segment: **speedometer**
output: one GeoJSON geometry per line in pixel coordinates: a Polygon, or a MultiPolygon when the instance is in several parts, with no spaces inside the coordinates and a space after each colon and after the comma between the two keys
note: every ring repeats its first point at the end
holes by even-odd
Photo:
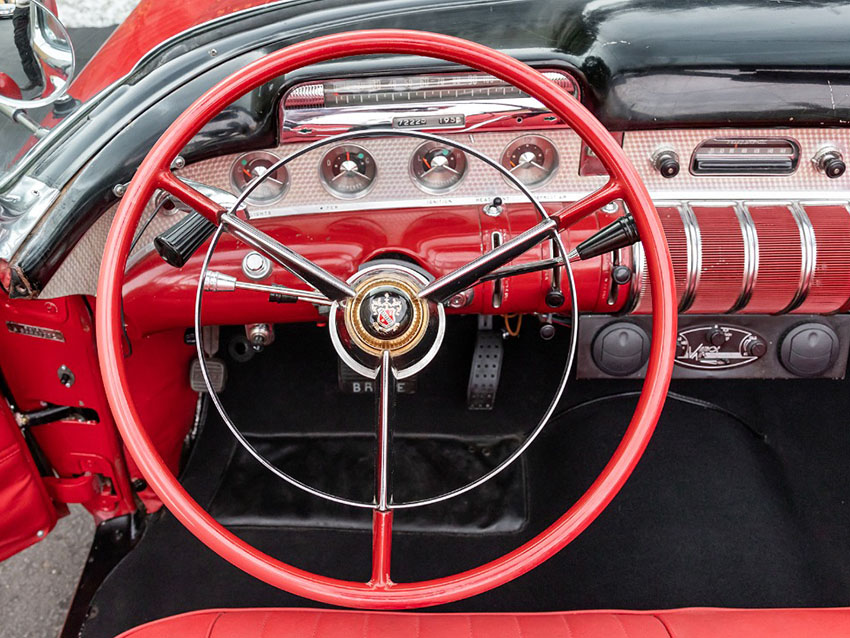
{"type": "Polygon", "coordinates": [[[501,165],[526,186],[532,188],[541,186],[554,176],[559,164],[559,156],[553,143],[544,137],[536,135],[528,135],[513,140],[504,151],[501,158],[501,165]]]}
{"type": "Polygon", "coordinates": [[[462,151],[434,141],[428,141],[418,147],[411,158],[410,163],[410,173],[418,187],[425,192],[435,194],[443,193],[451,190],[459,185],[465,175],[467,166],[466,156],[462,151]]]}
{"type": "Polygon", "coordinates": [[[333,148],[323,156],[320,167],[320,178],[326,189],[334,196],[345,199],[354,199],[366,195],[375,183],[376,167],[374,159],[367,150],[359,146],[351,144],[345,144],[333,148]]]}

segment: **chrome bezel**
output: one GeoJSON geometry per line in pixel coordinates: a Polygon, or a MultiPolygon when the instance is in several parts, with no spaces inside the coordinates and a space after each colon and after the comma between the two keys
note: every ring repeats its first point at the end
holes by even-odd
{"type": "Polygon", "coordinates": [[[408,163],[408,172],[414,184],[422,191],[428,194],[439,195],[445,194],[451,192],[459,187],[462,183],[467,175],[469,163],[466,154],[458,148],[444,145],[434,141],[426,141],[416,147],[412,154],[408,163]],[[463,167],[459,174],[457,181],[444,188],[434,188],[427,185],[421,180],[421,177],[416,175],[415,170],[416,159],[422,149],[432,146],[450,149],[452,153],[456,154],[463,159],[463,167]]]}
{"type": "MultiPolygon", "coordinates": [[[[248,190],[254,181],[264,181],[264,176],[255,177],[251,180],[243,187],[238,186],[233,174],[234,170],[238,163],[247,158],[255,159],[261,157],[270,158],[272,167],[280,161],[280,157],[272,152],[264,150],[257,150],[240,154],[232,163],[229,171],[230,185],[237,194],[241,194],[244,190],[248,190]]],[[[291,181],[288,169],[284,166],[279,166],[274,172],[282,170],[284,171],[286,178],[283,184],[283,189],[279,194],[272,198],[266,199],[249,194],[246,198],[246,202],[261,206],[273,204],[282,200],[288,192],[290,187],[291,181]]]]}
{"type": "Polygon", "coordinates": [[[338,199],[345,200],[354,200],[359,199],[367,195],[374,187],[379,176],[378,167],[374,157],[368,149],[353,143],[347,143],[332,147],[322,155],[318,165],[318,172],[320,181],[327,192],[338,199]],[[340,150],[346,148],[354,149],[363,153],[370,158],[374,169],[374,174],[365,188],[361,190],[353,192],[343,192],[336,189],[332,186],[324,172],[324,165],[327,158],[332,154],[337,154],[340,150]]]}
{"type": "MultiPolygon", "coordinates": [[[[549,145],[552,149],[554,160],[554,164],[551,169],[543,179],[532,184],[528,184],[517,178],[524,186],[530,190],[536,190],[543,187],[555,177],[560,167],[560,155],[554,142],[545,136],[535,133],[522,135],[510,141],[502,152],[499,162],[501,166],[510,172],[510,170],[505,164],[510,151],[519,143],[525,140],[529,141],[524,143],[534,144],[538,146],[549,145]]],[[[511,187],[516,188],[516,185],[510,180],[505,179],[511,187]]]]}

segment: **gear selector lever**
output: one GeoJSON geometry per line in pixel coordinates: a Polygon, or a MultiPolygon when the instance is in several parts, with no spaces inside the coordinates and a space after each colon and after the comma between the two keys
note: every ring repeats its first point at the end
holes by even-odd
{"type": "Polygon", "coordinates": [[[640,240],[637,227],[631,214],[627,214],[601,229],[589,238],[577,246],[569,255],[570,260],[586,260],[606,253],[615,251],[633,244],[640,240]]]}

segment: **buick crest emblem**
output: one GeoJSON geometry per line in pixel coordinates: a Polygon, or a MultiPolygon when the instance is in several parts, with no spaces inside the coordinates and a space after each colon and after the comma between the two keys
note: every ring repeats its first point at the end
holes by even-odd
{"type": "Polygon", "coordinates": [[[410,323],[410,302],[395,289],[380,288],[364,299],[361,309],[361,318],[368,332],[374,336],[381,339],[394,338],[403,332],[410,323]]]}
{"type": "Polygon", "coordinates": [[[369,301],[372,320],[372,327],[379,332],[386,334],[391,334],[399,324],[399,320],[404,310],[404,305],[402,299],[396,295],[392,295],[388,292],[384,292],[383,295],[371,298],[369,301]]]}

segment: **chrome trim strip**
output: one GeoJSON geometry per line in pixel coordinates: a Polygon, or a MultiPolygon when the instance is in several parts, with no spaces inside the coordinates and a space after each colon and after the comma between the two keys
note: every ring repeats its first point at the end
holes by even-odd
{"type": "Polygon", "coordinates": [[[11,260],[17,250],[24,242],[29,234],[36,226],[41,218],[59,197],[59,190],[28,176],[23,176],[10,190],[0,195],[0,259],[7,261],[11,260]]]}
{"type": "MultiPolygon", "coordinates": [[[[336,201],[313,205],[290,206],[285,208],[259,208],[253,207],[249,210],[251,218],[273,218],[312,214],[382,210],[405,208],[424,208],[454,206],[482,206],[492,201],[492,196],[465,196],[463,197],[432,197],[420,199],[376,201],[336,201]]],[[[686,201],[693,205],[717,206],[727,204],[733,206],[742,200],[762,204],[773,203],[776,195],[772,193],[770,198],[762,201],[743,193],[738,197],[730,197],[730,193],[717,193],[724,196],[717,199],[690,197],[686,196],[672,201],[666,193],[651,193],[655,206],[680,206],[682,201],[686,201]]],[[[553,202],[558,203],[575,202],[586,196],[586,192],[566,192],[535,193],[538,202],[553,202]]],[[[529,202],[522,194],[507,193],[501,196],[504,204],[529,202]]],[[[835,205],[846,206],[850,200],[850,192],[847,198],[840,198],[818,201],[818,205],[835,205]]],[[[813,202],[806,200],[807,205],[813,202]]],[[[789,200],[783,200],[784,205],[789,200]]],[[[812,197],[810,192],[807,197],[812,197]]]]}
{"type": "Polygon", "coordinates": [[[687,271],[685,287],[679,306],[679,312],[684,313],[690,308],[697,294],[702,268],[702,252],[701,235],[698,222],[690,203],[681,201],[678,206],[686,237],[687,263],[687,271]]]}
{"type": "Polygon", "coordinates": [[[807,297],[813,280],[817,257],[817,248],[813,225],[799,202],[790,202],[786,204],[798,226],[801,244],[801,272],[797,291],[788,306],[775,314],[786,314],[799,307],[807,297]]]}
{"type": "Polygon", "coordinates": [[[641,242],[637,242],[631,246],[630,252],[632,264],[633,275],[628,298],[622,313],[628,314],[636,310],[641,300],[641,296],[646,267],[643,247],[641,242]]]}
{"type": "Polygon", "coordinates": [[[741,229],[743,239],[744,253],[743,276],[741,292],[738,298],[728,312],[732,313],[737,312],[745,308],[751,299],[757,276],[759,264],[759,248],[757,232],[753,219],[748,209],[740,202],[735,202],[734,207],[741,229]]]}

